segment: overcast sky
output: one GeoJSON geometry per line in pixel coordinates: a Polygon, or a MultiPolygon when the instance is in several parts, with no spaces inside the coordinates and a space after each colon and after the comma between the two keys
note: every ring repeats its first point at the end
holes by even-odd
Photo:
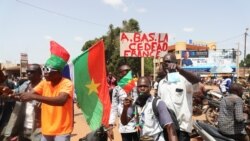
{"type": "MultiPolygon", "coordinates": [[[[244,47],[244,37],[245,29],[250,27],[250,0],[157,0],[66,0],[0,0],[0,61],[3,62],[7,60],[15,63],[19,63],[20,53],[28,53],[29,63],[44,63],[50,54],[49,49],[49,41],[54,40],[66,48],[70,52],[72,60],[81,53],[81,49],[85,41],[106,35],[109,25],[112,24],[116,27],[122,25],[122,21],[132,18],[136,19],[139,23],[142,32],[153,32],[168,33],[170,45],[180,41],[186,41],[190,40],[197,41],[206,41],[217,42],[217,48],[224,49],[238,48],[237,42],[240,44],[240,49],[243,53],[244,47]]],[[[250,45],[250,36],[247,37],[247,49],[250,45]]],[[[249,48],[247,52],[250,53],[249,48]]]]}

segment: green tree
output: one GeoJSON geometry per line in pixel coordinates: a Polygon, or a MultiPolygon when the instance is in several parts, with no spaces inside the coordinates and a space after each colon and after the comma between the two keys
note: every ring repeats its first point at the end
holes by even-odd
{"type": "Polygon", "coordinates": [[[128,22],[124,20],[123,23],[122,33],[123,32],[140,32],[140,30],[139,23],[134,19],[130,19],[128,22]]]}
{"type": "Polygon", "coordinates": [[[244,59],[246,60],[241,60],[240,65],[240,67],[244,67],[244,62],[246,65],[246,67],[250,67],[250,54],[247,54],[246,58],[244,59]]]}
{"type": "MultiPolygon", "coordinates": [[[[83,51],[87,49],[93,45],[96,41],[102,39],[104,40],[105,48],[105,56],[107,67],[107,71],[113,72],[117,77],[119,72],[118,73],[117,68],[122,64],[128,64],[130,65],[132,69],[134,74],[140,76],[141,66],[141,58],[137,57],[120,57],[120,41],[119,43],[120,32],[132,32],[130,33],[137,32],[141,32],[139,24],[135,19],[131,19],[128,21],[124,20],[122,23],[122,27],[118,27],[114,28],[115,27],[111,24],[108,31],[106,35],[104,35],[100,38],[95,38],[94,40],[90,40],[85,43],[82,48],[82,52],[83,51]]],[[[145,75],[147,75],[148,76],[153,73],[153,63],[152,58],[145,58],[145,67],[144,65],[145,75]]]]}
{"type": "Polygon", "coordinates": [[[149,75],[153,74],[153,58],[146,58],[145,57],[144,62],[145,76],[151,76],[149,75]]]}

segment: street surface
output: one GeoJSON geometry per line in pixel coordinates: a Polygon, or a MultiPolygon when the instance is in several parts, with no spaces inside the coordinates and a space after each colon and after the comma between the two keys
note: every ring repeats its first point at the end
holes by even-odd
{"type": "MultiPolygon", "coordinates": [[[[81,109],[79,109],[76,105],[75,103],[74,105],[74,129],[72,133],[71,141],[78,141],[80,137],[81,138],[85,136],[85,135],[91,131],[85,120],[83,115],[81,109]]],[[[119,132],[118,134],[118,130],[117,125],[114,129],[114,135],[115,141],[121,141],[121,138],[119,132]]],[[[118,123],[118,118],[117,121],[118,123]]]]}

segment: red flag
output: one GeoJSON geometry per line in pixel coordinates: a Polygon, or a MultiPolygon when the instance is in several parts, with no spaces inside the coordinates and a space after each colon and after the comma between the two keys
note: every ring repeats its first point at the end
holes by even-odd
{"type": "Polygon", "coordinates": [[[50,48],[51,54],[52,54],[61,58],[66,62],[69,60],[70,55],[65,48],[61,46],[61,45],[54,41],[50,41],[50,48]]]}

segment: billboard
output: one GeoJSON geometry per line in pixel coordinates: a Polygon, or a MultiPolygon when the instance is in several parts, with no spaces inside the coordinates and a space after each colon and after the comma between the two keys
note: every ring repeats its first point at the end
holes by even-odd
{"type": "Polygon", "coordinates": [[[224,50],[211,50],[207,51],[207,58],[204,52],[202,53],[199,52],[201,51],[182,51],[182,57],[181,64],[184,69],[195,72],[201,72],[220,73],[234,73],[236,68],[236,60],[234,55],[232,54],[234,53],[233,50],[226,50],[222,49],[224,50]],[[189,52],[189,57],[188,55],[189,52]],[[199,54],[201,55],[196,55],[199,54]]]}
{"type": "Polygon", "coordinates": [[[168,50],[168,34],[166,33],[131,33],[121,32],[120,35],[120,56],[127,57],[162,57],[162,54],[167,52],[168,50]]]}
{"type": "Polygon", "coordinates": [[[21,78],[25,77],[26,72],[28,65],[28,55],[25,53],[21,53],[20,56],[20,76],[21,78]]]}
{"type": "MultiPolygon", "coordinates": [[[[208,51],[188,51],[189,55],[189,58],[208,58],[208,51]]],[[[182,54],[181,55],[183,59],[185,55],[185,54],[187,51],[183,51],[181,52],[182,54]]]]}

